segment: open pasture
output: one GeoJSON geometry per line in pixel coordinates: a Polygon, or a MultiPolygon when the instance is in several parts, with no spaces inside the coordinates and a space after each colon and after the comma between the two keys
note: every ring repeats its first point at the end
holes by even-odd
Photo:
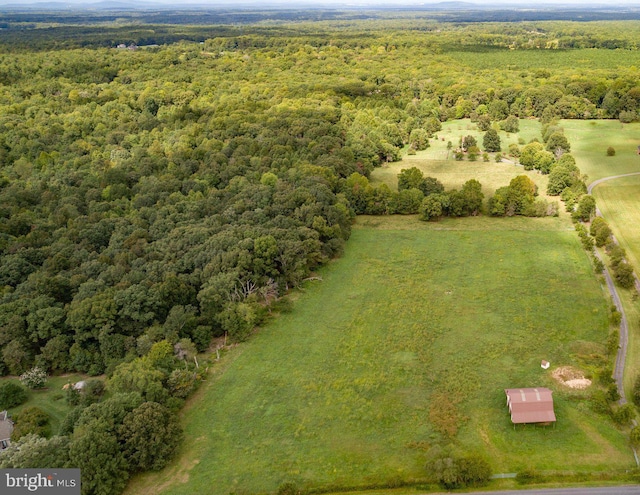
{"type": "Polygon", "coordinates": [[[628,261],[632,263],[636,269],[640,268],[640,232],[637,227],[640,223],[640,175],[621,178],[599,184],[593,192],[603,216],[615,230],[616,239],[626,249],[628,261]]]}
{"type": "Polygon", "coordinates": [[[541,195],[545,194],[548,178],[535,171],[525,171],[522,166],[517,165],[507,156],[510,143],[518,144],[519,139],[526,143],[536,137],[540,140],[540,126],[537,121],[520,120],[520,133],[499,132],[504,160],[498,163],[495,162],[495,153],[490,153],[490,162],[484,162],[481,155],[474,161],[454,161],[453,150],[457,148],[461,139],[468,135],[474,135],[481,149],[484,132],[479,131],[476,125],[468,119],[444,122],[442,128],[430,142],[430,147],[414,155],[404,155],[401,161],[387,164],[374,170],[371,178],[373,183],[384,182],[393,189],[397,188],[397,176],[402,169],[417,167],[427,176],[435,177],[442,182],[446,190],[460,188],[468,179],[477,179],[482,185],[485,196],[491,195],[497,188],[508,185],[511,179],[518,175],[526,174],[537,184],[541,195]],[[447,149],[447,142],[452,142],[452,150],[447,149]]]}
{"type": "MultiPolygon", "coordinates": [[[[464,47],[459,46],[454,49],[447,51],[446,56],[454,59],[456,63],[477,70],[491,68],[491,72],[499,77],[506,77],[500,72],[525,71],[540,69],[561,71],[571,66],[584,73],[589,73],[589,71],[600,72],[607,69],[612,70],[640,65],[640,52],[627,50],[609,50],[587,49],[563,50],[512,50],[500,48],[485,48],[480,52],[476,46],[464,47]]],[[[626,29],[628,26],[620,28],[626,29]]]]}
{"type": "Polygon", "coordinates": [[[142,475],[131,482],[127,494],[213,494],[273,492],[283,483],[292,482],[303,488],[337,491],[348,487],[383,486],[398,480],[409,482],[423,478],[426,451],[432,445],[455,441],[465,450],[479,452],[491,460],[493,472],[513,472],[526,467],[567,471],[610,472],[631,467],[633,460],[622,435],[605,418],[590,411],[584,394],[561,390],[540,366],[540,359],[549,359],[553,367],[568,364],[585,367],[581,355],[600,351],[608,330],[607,302],[575,234],[559,223],[542,222],[539,229],[506,230],[504,219],[485,219],[485,230],[465,229],[468,219],[449,220],[442,225],[419,223],[414,217],[390,218],[395,228],[385,228],[385,220],[366,218],[355,229],[343,257],[321,270],[322,280],[308,282],[293,310],[270,323],[248,342],[229,354],[184,412],[185,438],[180,456],[162,473],[142,475]],[[555,428],[532,427],[513,429],[506,409],[504,387],[548,386],[554,390],[559,421],[555,428]]]}
{"type": "Polygon", "coordinates": [[[637,152],[640,145],[640,123],[624,124],[617,120],[591,120],[587,121],[569,120],[564,120],[559,123],[564,129],[572,148],[571,152],[575,157],[582,173],[587,174],[589,182],[605,177],[640,171],[640,156],[637,152]],[[607,156],[606,152],[609,146],[613,147],[616,152],[615,156],[607,156]]]}

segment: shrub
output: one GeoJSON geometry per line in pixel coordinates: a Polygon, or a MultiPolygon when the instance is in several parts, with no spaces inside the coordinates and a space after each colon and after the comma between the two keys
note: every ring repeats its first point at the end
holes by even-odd
{"type": "Polygon", "coordinates": [[[611,146],[610,145],[607,149],[606,154],[608,156],[615,156],[616,152],[615,149],[611,146]]]}
{"type": "Polygon", "coordinates": [[[476,146],[472,146],[468,148],[468,160],[471,161],[476,161],[480,152],[480,149],[476,146]]]}
{"type": "Polygon", "coordinates": [[[482,486],[487,484],[491,477],[491,468],[487,461],[481,456],[474,454],[462,456],[452,452],[450,448],[444,449],[437,447],[433,447],[428,454],[428,460],[426,464],[426,470],[433,481],[436,482],[448,490],[460,488],[482,486]]]}
{"type": "Polygon", "coordinates": [[[618,390],[617,384],[614,382],[615,383],[610,383],[607,389],[607,400],[610,402],[617,402],[621,397],[618,390]]]}
{"type": "Polygon", "coordinates": [[[640,445],[640,426],[636,426],[631,430],[630,435],[630,440],[632,444],[632,445],[637,446],[636,447],[640,445]]]}
{"type": "Polygon", "coordinates": [[[619,343],[620,337],[618,328],[613,331],[607,336],[606,345],[607,354],[614,355],[617,351],[620,344],[619,343]]]}
{"type": "Polygon", "coordinates": [[[620,324],[622,319],[622,315],[618,310],[616,306],[614,305],[611,310],[610,316],[610,320],[612,325],[618,327],[620,324]]]}
{"type": "Polygon", "coordinates": [[[24,373],[20,376],[20,380],[22,384],[31,389],[43,388],[47,380],[47,374],[45,370],[37,366],[24,373]]]}
{"type": "Polygon", "coordinates": [[[12,382],[7,382],[0,386],[0,410],[6,410],[20,405],[26,402],[28,398],[27,395],[27,391],[19,384],[12,382]]]}
{"type": "Polygon", "coordinates": [[[50,434],[50,430],[49,423],[50,419],[48,414],[40,408],[34,406],[23,409],[14,419],[15,421],[15,427],[11,436],[11,440],[15,441],[28,434],[34,434],[43,437],[48,437],[50,434]]]}
{"type": "Polygon", "coordinates": [[[634,111],[621,111],[619,115],[619,118],[620,122],[625,123],[629,123],[633,122],[637,120],[638,114],[634,111]]]}
{"type": "Polygon", "coordinates": [[[605,266],[601,259],[595,256],[593,258],[593,262],[594,270],[596,273],[601,274],[604,270],[605,266]]]}
{"type": "Polygon", "coordinates": [[[612,415],[613,420],[618,424],[625,426],[630,424],[634,418],[635,414],[633,405],[628,403],[614,409],[612,415]]]}
{"type": "Polygon", "coordinates": [[[533,468],[526,468],[517,473],[515,479],[518,484],[531,484],[543,482],[545,479],[540,473],[533,468]]]}
{"type": "Polygon", "coordinates": [[[634,385],[632,393],[632,399],[633,403],[639,406],[640,406],[640,373],[636,378],[634,382],[634,385]]]}
{"type": "Polygon", "coordinates": [[[592,393],[589,399],[589,405],[592,410],[598,414],[607,415],[610,413],[610,408],[609,403],[607,399],[606,393],[600,389],[595,389],[592,393]]]}

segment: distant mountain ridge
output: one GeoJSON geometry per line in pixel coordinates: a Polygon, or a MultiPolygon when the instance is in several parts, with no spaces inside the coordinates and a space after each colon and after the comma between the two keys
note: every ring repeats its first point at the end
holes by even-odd
{"type": "Polygon", "coordinates": [[[603,9],[611,11],[637,10],[640,6],[640,0],[635,3],[621,2],[616,5],[579,4],[571,0],[552,3],[535,3],[531,0],[525,0],[515,3],[505,3],[500,0],[495,0],[490,3],[479,3],[463,1],[421,2],[417,0],[405,0],[400,3],[391,3],[381,0],[349,0],[345,3],[340,3],[336,0],[299,0],[293,5],[288,0],[270,0],[266,2],[258,0],[184,0],[180,2],[169,0],[104,0],[84,2],[80,0],[54,1],[27,0],[23,2],[12,0],[0,0],[0,10],[9,11],[67,11],[71,10],[86,11],[130,11],[153,10],[173,11],[214,10],[276,10],[299,11],[307,9],[321,9],[345,11],[362,9],[379,10],[406,10],[411,9],[425,11],[431,10],[456,12],[461,11],[516,11],[528,9],[539,11],[574,10],[594,11],[603,9]]]}

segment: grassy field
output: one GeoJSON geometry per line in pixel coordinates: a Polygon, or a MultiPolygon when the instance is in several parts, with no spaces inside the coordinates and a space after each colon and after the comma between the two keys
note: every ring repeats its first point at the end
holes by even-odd
{"type": "Polygon", "coordinates": [[[486,50],[481,55],[475,50],[457,50],[453,49],[446,52],[448,58],[454,59],[457,63],[477,69],[490,69],[496,78],[500,77],[501,71],[528,70],[541,68],[549,70],[571,67],[579,67],[580,71],[626,68],[632,65],[640,66],[640,53],[629,50],[605,50],[587,49],[565,50],[486,50]]]}
{"type": "Polygon", "coordinates": [[[290,481],[307,488],[334,490],[422,479],[426,449],[437,443],[453,441],[466,450],[479,452],[490,458],[494,472],[512,472],[527,467],[545,470],[612,472],[630,467],[634,463],[623,437],[606,419],[591,412],[582,393],[563,391],[540,366],[540,359],[549,359],[553,366],[572,364],[588,370],[587,355],[600,352],[608,331],[607,302],[575,234],[556,218],[526,226],[519,219],[510,230],[501,219],[483,219],[484,231],[469,227],[468,218],[433,224],[420,223],[412,217],[384,219],[361,218],[343,257],[321,271],[322,280],[308,283],[293,311],[270,323],[250,341],[231,352],[183,413],[186,436],[180,457],[161,473],[137,477],[129,486],[127,494],[214,494],[274,492],[281,483],[290,481]],[[505,406],[504,387],[548,386],[554,389],[558,422],[555,428],[512,428],[505,406]]]}
{"type": "MultiPolygon", "coordinates": [[[[62,421],[71,408],[67,403],[65,399],[65,393],[62,388],[66,383],[73,383],[85,379],[79,375],[66,375],[50,377],[47,382],[46,387],[40,390],[29,390],[28,395],[28,401],[21,406],[8,410],[11,415],[17,414],[26,407],[30,407],[35,406],[40,408],[48,414],[51,419],[51,430],[52,434],[56,434],[62,421]]],[[[19,380],[15,378],[2,378],[0,383],[7,381],[13,381],[19,384],[19,380]]]]}
{"type": "MultiPolygon", "coordinates": [[[[490,154],[490,162],[484,162],[481,155],[477,161],[454,161],[452,152],[447,150],[447,144],[450,140],[455,150],[461,137],[468,135],[474,136],[482,148],[483,133],[469,119],[443,122],[442,129],[437,135],[437,139],[430,139],[430,148],[415,155],[405,155],[402,160],[374,170],[371,177],[372,183],[385,182],[393,189],[397,189],[397,175],[403,169],[414,167],[421,169],[425,175],[435,177],[443,183],[446,189],[460,189],[468,179],[476,179],[482,184],[485,196],[491,195],[497,188],[508,185],[511,179],[517,175],[526,174],[538,185],[540,194],[544,196],[547,184],[547,177],[535,171],[525,171],[522,167],[509,162],[507,156],[504,162],[496,163],[494,159],[494,153],[490,154]]],[[[541,139],[539,122],[530,120],[520,120],[520,133],[514,134],[499,132],[504,156],[511,142],[518,144],[519,139],[528,142],[535,137],[541,139]]]]}
{"type": "MultiPolygon", "coordinates": [[[[611,226],[618,241],[626,250],[628,260],[634,267],[636,274],[640,272],[640,233],[637,227],[640,223],[640,176],[618,179],[600,184],[593,192],[603,216],[611,226]]],[[[620,289],[630,330],[630,343],[627,355],[627,362],[624,380],[628,396],[630,398],[635,378],[640,375],[640,301],[633,297],[633,292],[620,289]]]]}
{"type": "Polygon", "coordinates": [[[613,228],[617,239],[627,252],[627,257],[637,270],[640,266],[640,232],[637,227],[640,223],[640,175],[637,176],[622,178],[600,184],[594,190],[594,195],[603,216],[613,228]]]}
{"type": "MultiPolygon", "coordinates": [[[[589,176],[589,181],[609,176],[631,173],[640,171],[640,157],[637,153],[637,148],[640,144],[640,124],[623,124],[616,120],[599,121],[562,121],[561,125],[565,128],[572,146],[572,153],[576,158],[580,169],[589,176]],[[611,158],[606,156],[607,146],[613,146],[617,154],[611,158]]],[[[600,184],[594,189],[593,194],[604,217],[610,225],[618,241],[626,250],[628,259],[634,267],[636,273],[640,273],[640,234],[636,226],[640,223],[640,176],[617,179],[600,184]]],[[[636,299],[626,291],[621,292],[630,329],[630,340],[625,373],[625,387],[629,397],[636,377],[640,372],[640,308],[636,299]]]]}
{"type": "Polygon", "coordinates": [[[578,165],[583,173],[588,175],[590,182],[604,177],[640,171],[640,155],[637,154],[637,150],[640,145],[640,123],[624,124],[616,120],[595,120],[589,121],[565,120],[560,122],[572,146],[572,153],[576,158],[578,165]],[[615,149],[616,155],[612,157],[605,156],[609,145],[615,149]]]}

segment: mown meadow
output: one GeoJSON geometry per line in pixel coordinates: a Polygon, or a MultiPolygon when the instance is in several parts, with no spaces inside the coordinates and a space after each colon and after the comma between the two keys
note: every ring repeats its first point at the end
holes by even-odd
{"type": "MultiPolygon", "coordinates": [[[[562,123],[573,145],[573,152],[582,171],[589,176],[589,182],[605,177],[640,172],[640,157],[637,152],[640,141],[638,134],[640,127],[637,123],[626,124],[611,120],[599,120],[595,121],[563,121],[562,123]],[[610,145],[615,151],[615,156],[606,156],[606,150],[610,145]]],[[[625,249],[627,260],[632,264],[637,274],[640,269],[640,237],[637,227],[640,222],[640,176],[630,176],[607,181],[596,186],[593,190],[593,195],[603,216],[611,227],[618,243],[625,249]]],[[[630,330],[629,335],[630,341],[624,378],[627,395],[631,396],[632,388],[640,369],[640,310],[637,299],[632,292],[620,290],[630,330]]]]}
{"type": "Polygon", "coordinates": [[[287,481],[305,488],[326,491],[424,480],[424,459],[430,446],[451,442],[490,458],[494,472],[514,472],[524,469],[600,472],[614,472],[630,467],[633,461],[623,436],[603,417],[590,410],[586,394],[561,389],[539,365],[542,358],[558,365],[577,365],[589,373],[589,355],[601,353],[608,331],[608,305],[576,236],[559,219],[535,219],[506,226],[510,219],[482,219],[484,229],[467,228],[475,219],[448,220],[430,225],[411,217],[396,218],[365,217],[357,225],[343,257],[319,272],[322,279],[308,282],[295,304],[295,310],[276,319],[240,348],[231,352],[184,414],[186,437],[180,456],[165,472],[136,479],[126,493],[253,493],[273,491],[287,481]],[[503,388],[518,386],[547,386],[554,389],[558,422],[555,428],[530,427],[513,429],[506,409],[503,388]]]}

